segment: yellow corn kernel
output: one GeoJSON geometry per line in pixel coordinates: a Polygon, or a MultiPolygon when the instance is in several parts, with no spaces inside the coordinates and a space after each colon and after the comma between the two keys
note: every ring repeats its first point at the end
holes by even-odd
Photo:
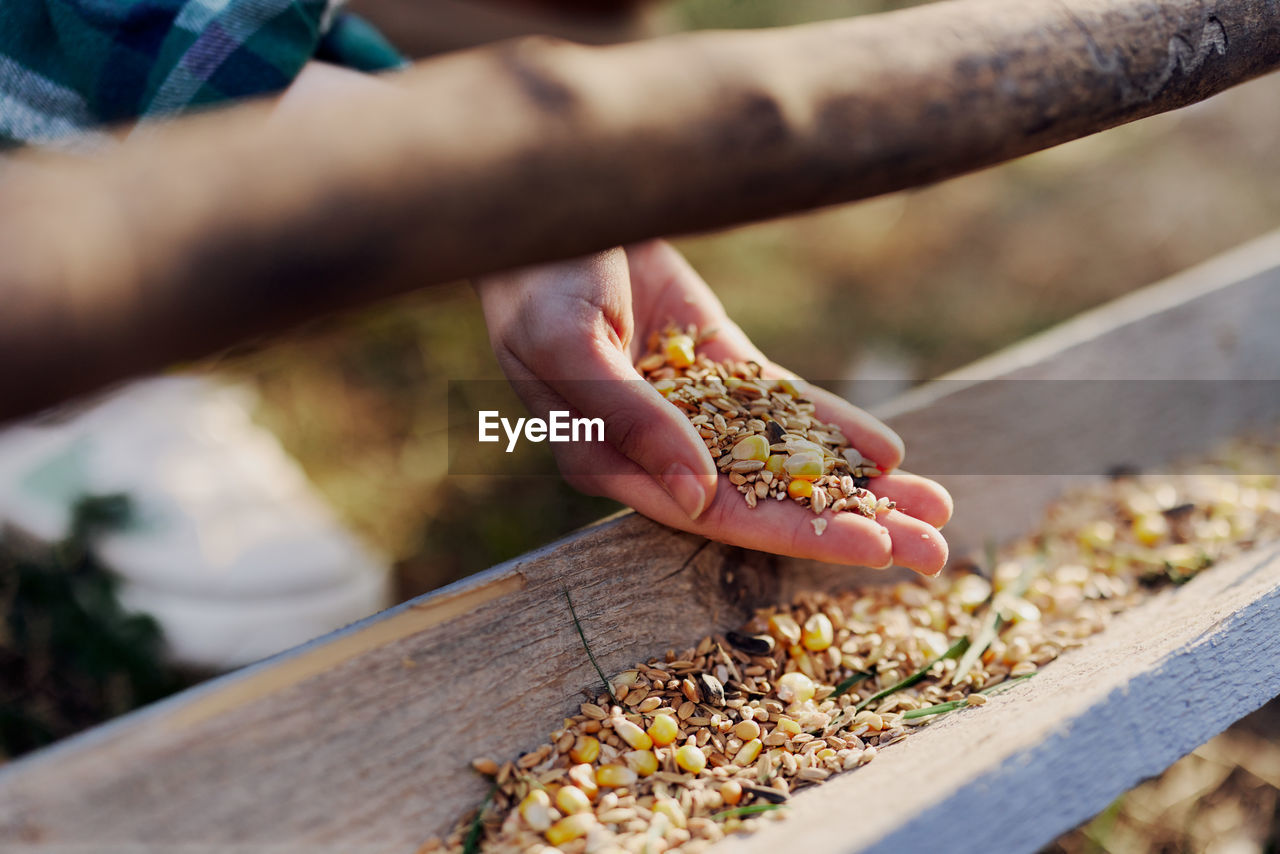
{"type": "Polygon", "coordinates": [[[766,461],[765,470],[771,472],[774,476],[778,476],[782,474],[784,470],[787,457],[785,454],[771,454],[766,461]]]}
{"type": "Polygon", "coordinates": [[[679,727],[674,717],[666,714],[656,716],[646,731],[653,744],[662,747],[672,744],[679,737],[679,727]]]}
{"type": "Polygon", "coordinates": [[[1164,562],[1177,569],[1190,570],[1197,570],[1205,568],[1208,557],[1203,551],[1189,544],[1181,544],[1169,546],[1162,550],[1159,556],[1164,562]]]}
{"type": "Polygon", "coordinates": [[[991,583],[981,576],[976,574],[967,574],[955,582],[954,594],[959,605],[966,610],[973,610],[985,602],[991,593],[991,583]]]}
{"type": "Polygon", "coordinates": [[[951,645],[950,640],[941,632],[925,629],[917,629],[915,633],[918,645],[927,658],[932,659],[941,657],[951,645]]]}
{"type": "Polygon", "coordinates": [[[558,847],[587,835],[596,825],[595,815],[587,811],[562,818],[550,827],[545,834],[547,841],[553,845],[558,847]]]}
{"type": "Polygon", "coordinates": [[[812,699],[815,694],[816,688],[811,679],[803,673],[795,672],[784,673],[779,679],[776,687],[778,698],[787,703],[802,703],[812,699]]]}
{"type": "Polygon", "coordinates": [[[669,797],[657,798],[652,808],[653,814],[666,816],[674,827],[685,828],[687,824],[687,818],[683,809],[678,801],[669,797]]]}
{"type": "Polygon", "coordinates": [[[652,750],[637,750],[626,752],[623,757],[628,767],[642,777],[646,777],[657,771],[659,766],[658,759],[652,750]]]}
{"type": "Polygon", "coordinates": [[[726,806],[735,806],[740,802],[742,795],[742,788],[740,783],[735,780],[729,780],[722,783],[719,790],[722,798],[726,806]]]}
{"type": "Polygon", "coordinates": [[[683,334],[678,334],[670,337],[664,342],[663,352],[668,364],[676,368],[686,368],[692,365],[695,359],[695,345],[693,339],[683,334]]]}
{"type": "Polygon", "coordinates": [[[578,764],[570,768],[567,775],[572,783],[574,785],[586,794],[588,798],[594,800],[599,790],[595,780],[594,769],[588,764],[578,764]]]}
{"type": "Polygon", "coordinates": [[[834,638],[834,629],[830,620],[824,613],[816,613],[805,622],[802,635],[802,642],[805,648],[815,652],[824,650],[832,645],[834,638]]]}
{"type": "Polygon", "coordinates": [[[1164,515],[1160,513],[1148,513],[1135,518],[1133,524],[1133,532],[1136,538],[1144,544],[1150,546],[1155,545],[1169,535],[1169,526],[1164,515]]]}
{"type": "Polygon", "coordinates": [[[569,754],[572,761],[576,763],[592,763],[600,756],[600,742],[592,736],[580,736],[576,742],[569,754]]]}
{"type": "Polygon", "coordinates": [[[824,760],[835,757],[837,753],[834,749],[827,747],[829,748],[824,748],[817,751],[817,758],[824,760]]]}
{"type": "Polygon", "coordinates": [[[801,629],[797,622],[788,614],[779,613],[770,617],[768,621],[769,632],[777,639],[790,646],[798,643],[801,635],[801,629]]]}
{"type": "Polygon", "coordinates": [[[596,782],[599,787],[614,788],[632,786],[638,781],[638,774],[630,768],[620,764],[606,764],[596,769],[596,782]]]}
{"type": "Polygon", "coordinates": [[[779,719],[777,726],[778,730],[789,735],[797,735],[802,731],[798,722],[783,714],[779,719]]]}
{"type": "Polygon", "coordinates": [[[566,815],[587,811],[591,810],[591,800],[583,790],[574,785],[565,785],[556,794],[555,802],[558,809],[566,815]]]}
{"type": "Polygon", "coordinates": [[[641,727],[629,720],[623,718],[619,718],[614,720],[612,725],[615,733],[634,749],[639,750],[647,750],[653,747],[653,742],[641,727]]]}
{"type": "Polygon", "coordinates": [[[752,460],[764,462],[770,457],[768,440],[764,435],[754,434],[739,440],[733,447],[731,453],[734,460],[752,460]]]}
{"type": "Polygon", "coordinates": [[[735,725],[733,729],[734,735],[744,742],[746,742],[759,737],[761,732],[759,724],[754,720],[745,720],[735,725]]]}
{"type": "Polygon", "coordinates": [[[1041,611],[1037,606],[1021,597],[1013,596],[1007,593],[998,595],[992,605],[1004,620],[1012,622],[1035,622],[1041,620],[1041,611]]]}
{"type": "Polygon", "coordinates": [[[693,745],[686,744],[677,749],[675,755],[675,760],[678,766],[691,773],[698,774],[706,767],[707,762],[706,757],[701,749],[693,745]]]}
{"type": "Polygon", "coordinates": [[[787,492],[792,499],[811,498],[813,493],[813,484],[806,480],[794,479],[788,483],[787,492]]]}
{"type": "Polygon", "coordinates": [[[653,382],[652,386],[656,390],[665,397],[669,397],[678,387],[677,383],[672,379],[664,379],[653,382]]]}
{"type": "Polygon", "coordinates": [[[823,475],[825,469],[823,457],[820,452],[806,451],[799,451],[790,455],[784,463],[784,469],[791,478],[802,480],[815,480],[823,475]]]}
{"type": "Polygon", "coordinates": [[[762,748],[762,742],[759,738],[754,738],[744,744],[739,750],[735,756],[733,762],[740,767],[745,767],[751,765],[758,757],[762,748]]]}
{"type": "Polygon", "coordinates": [[[1115,537],[1115,528],[1110,522],[1099,520],[1084,527],[1076,537],[1082,545],[1094,549],[1106,549],[1114,543],[1115,537]]]}
{"type": "Polygon", "coordinates": [[[551,827],[551,801],[546,791],[539,789],[532,789],[520,803],[519,810],[520,815],[531,828],[542,833],[551,827]]]}

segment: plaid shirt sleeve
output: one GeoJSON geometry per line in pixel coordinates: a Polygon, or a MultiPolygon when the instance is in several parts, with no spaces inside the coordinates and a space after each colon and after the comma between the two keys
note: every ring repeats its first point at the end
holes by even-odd
{"type": "Polygon", "coordinates": [[[77,149],[96,148],[112,139],[95,128],[112,123],[159,118],[220,102],[280,91],[289,85],[308,60],[317,57],[368,72],[401,67],[405,60],[371,26],[338,8],[342,0],[3,0],[0,4],[0,149],[27,144],[77,149]]]}

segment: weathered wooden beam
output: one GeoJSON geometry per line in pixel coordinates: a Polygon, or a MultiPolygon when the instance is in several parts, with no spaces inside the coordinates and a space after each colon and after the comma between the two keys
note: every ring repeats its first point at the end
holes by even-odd
{"type": "Polygon", "coordinates": [[[914,390],[876,411],[903,436],[908,452],[905,467],[938,478],[954,496],[955,514],[945,532],[953,554],[980,553],[986,540],[1003,541],[1029,529],[1051,497],[1071,485],[1119,467],[1158,470],[1172,461],[1191,459],[1222,437],[1269,429],[1280,420],[1280,338],[1258,319],[1280,316],[1280,232],[1274,232],[1154,285],[1112,302],[914,390]]]}
{"type": "MultiPolygon", "coordinates": [[[[572,626],[563,590],[570,589],[593,650],[609,673],[740,622],[752,607],[784,601],[802,589],[836,589],[894,579],[893,573],[859,572],[723,547],[625,514],[514,561],[0,769],[0,853],[34,840],[54,850],[108,850],[116,844],[135,854],[169,854],[187,845],[247,851],[288,844],[313,852],[408,852],[480,801],[486,786],[466,765],[474,755],[509,756],[539,744],[597,679],[572,626]]],[[[958,820],[966,831],[939,836],[949,849],[976,850],[962,836],[989,843],[993,830],[972,824],[985,792],[995,792],[998,826],[1012,844],[989,844],[985,850],[1028,851],[1275,694],[1279,564],[1274,547],[1221,567],[1143,607],[1012,694],[889,750],[871,766],[796,800],[813,851],[920,850],[919,840],[958,820]],[[1193,700],[1168,722],[1154,720],[1147,703],[1193,700]],[[1135,740],[1134,749],[1111,749],[1120,738],[1135,740]]],[[[1213,361],[1201,377],[1280,379],[1280,338],[1274,334],[1275,296],[1280,290],[1280,233],[1095,313],[964,372],[963,386],[925,392],[899,407],[891,422],[950,466],[974,453],[993,463],[1025,434],[1059,427],[1060,411],[1027,409],[1020,378],[1070,376],[1092,364],[1099,380],[1141,368],[1143,359],[1176,361],[1184,348],[1213,361]],[[1002,430],[951,445],[935,432],[969,398],[997,417],[1002,430]]],[[[971,477],[949,537],[970,545],[1024,531],[1054,493],[1082,475],[971,477]]],[[[1137,399],[1132,424],[1149,426],[1151,456],[1166,462],[1184,450],[1187,435],[1159,428],[1177,399],[1137,399]]],[[[1280,418],[1280,395],[1261,410],[1234,396],[1235,409],[1207,420],[1224,437],[1280,418]]],[[[1060,466],[1070,462],[1069,447],[1042,447],[1060,466]]],[[[1096,417],[1087,427],[1105,438],[1112,425],[1096,417]]],[[[965,483],[943,476],[957,494],[965,483]]]]}
{"type": "Polygon", "coordinates": [[[263,104],[150,130],[101,158],[78,162],[19,162],[0,170],[0,419],[20,415],[120,378],[198,356],[322,313],[437,282],[587,252],[642,238],[714,228],[884,193],[962,173],[1207,97],[1280,66],[1280,7],[1270,0],[954,0],[883,15],[773,31],[692,34],[603,49],[531,38],[439,58],[403,75],[386,98],[337,99],[271,122],[263,104]]]}

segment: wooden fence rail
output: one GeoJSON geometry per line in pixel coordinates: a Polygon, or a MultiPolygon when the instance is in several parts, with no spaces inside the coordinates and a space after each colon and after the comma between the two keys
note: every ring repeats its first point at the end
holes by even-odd
{"type": "Polygon", "coordinates": [[[945,178],[1204,98],[1280,65],[1280,6],[1273,0],[954,0],[884,15],[773,31],[693,34],[602,49],[529,38],[436,59],[407,72],[386,97],[325,103],[288,121],[268,121],[264,104],[151,129],[101,157],[81,161],[24,156],[0,168],[0,419],[21,415],[117,379],[208,353],[325,312],[430,284],[656,236],[714,228],[865,197],[945,178]]]}

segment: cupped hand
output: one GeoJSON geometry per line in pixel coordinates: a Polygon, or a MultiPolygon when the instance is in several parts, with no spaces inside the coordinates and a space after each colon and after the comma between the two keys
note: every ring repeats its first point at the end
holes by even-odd
{"type": "Polygon", "coordinates": [[[951,516],[949,494],[934,481],[895,470],[905,454],[901,440],[887,426],[835,395],[813,386],[808,390],[818,418],[836,424],[854,447],[888,474],[871,480],[868,488],[878,496],[891,498],[898,507],[872,519],[850,512],[823,514],[829,523],[820,536],[811,524],[813,512],[791,501],[765,502],[750,509],[735,488],[722,483],[709,453],[693,425],[642,378],[634,366],[651,334],[673,324],[718,332],[700,347],[713,360],[755,360],[768,378],[795,376],[766,358],[732,322],[709,287],[674,249],[660,241],[487,277],[476,281],[493,348],[503,370],[533,414],[545,419],[551,410],[569,410],[575,416],[602,418],[606,442],[553,444],[565,479],[581,491],[611,497],[660,522],[733,545],[820,561],[876,567],[900,565],[931,576],[941,570],[947,559],[947,544],[938,530],[951,516]]]}

